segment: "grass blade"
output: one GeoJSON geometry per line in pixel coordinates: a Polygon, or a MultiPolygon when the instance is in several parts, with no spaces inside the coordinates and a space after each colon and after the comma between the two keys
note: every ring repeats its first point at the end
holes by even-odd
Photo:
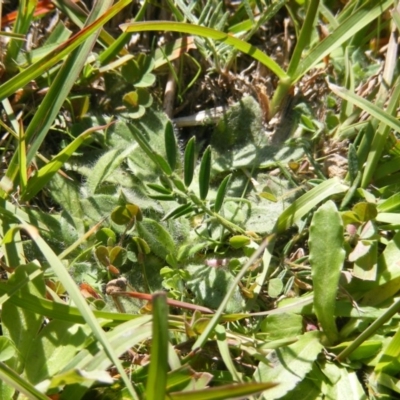
{"type": "Polygon", "coordinates": [[[244,383],[246,384],[227,385],[216,387],[208,388],[201,390],[191,390],[189,393],[185,392],[173,393],[169,394],[169,398],[172,400],[188,399],[193,400],[223,400],[235,398],[246,398],[251,395],[259,393],[267,390],[277,385],[276,383],[244,383]]]}
{"type": "Polygon", "coordinates": [[[168,365],[168,308],[165,293],[159,292],[152,295],[153,319],[152,342],[151,359],[149,369],[149,373],[146,388],[146,398],[154,400],[164,400],[166,392],[167,373],[168,365]]]}
{"type": "Polygon", "coordinates": [[[314,207],[326,199],[326,198],[335,194],[343,193],[348,190],[348,187],[340,183],[339,179],[333,178],[324,182],[312,189],[296,200],[280,215],[276,224],[276,232],[279,233],[283,232],[307,214],[314,207]]]}
{"type": "Polygon", "coordinates": [[[352,15],[340,24],[337,29],[313,49],[300,64],[295,73],[291,78],[293,83],[302,78],[309,70],[317,65],[322,59],[355,35],[359,31],[381,15],[383,12],[393,4],[393,0],[381,0],[379,1],[373,0],[368,1],[352,15]]]}
{"type": "Polygon", "coordinates": [[[223,42],[248,55],[263,64],[281,79],[287,78],[287,74],[281,68],[278,64],[269,57],[254,46],[231,35],[226,33],[202,26],[194,25],[187,23],[163,21],[158,21],[154,22],[140,22],[120,25],[120,28],[125,32],[158,31],[170,31],[191,34],[223,42]]]}
{"type": "Polygon", "coordinates": [[[41,237],[33,226],[27,225],[20,225],[10,230],[4,238],[3,242],[8,242],[13,240],[13,236],[16,230],[22,228],[28,233],[50,265],[69,294],[70,297],[79,310],[82,316],[90,327],[94,335],[104,348],[108,356],[119,372],[130,394],[135,400],[139,399],[117,355],[107,339],[106,335],[76,284],[62,263],[46,242],[41,237]]]}
{"type": "Polygon", "coordinates": [[[33,386],[24,379],[17,373],[9,367],[4,363],[0,361],[0,377],[1,381],[5,382],[9,385],[14,388],[21,393],[27,396],[27,398],[42,400],[49,400],[49,397],[48,397],[39,391],[33,386]]]}
{"type": "MultiPolygon", "coordinates": [[[[346,89],[330,83],[329,88],[337,95],[343,99],[351,102],[368,113],[393,129],[398,132],[400,132],[400,122],[394,117],[390,114],[386,112],[381,108],[359,96],[351,92],[346,89]]],[[[400,87],[399,83],[396,88],[400,87]]]]}
{"type": "Polygon", "coordinates": [[[17,90],[36,78],[41,75],[69,54],[91,36],[95,32],[114,16],[122,10],[126,6],[131,3],[131,0],[121,0],[109,9],[107,13],[103,15],[93,23],[80,31],[64,43],[59,46],[36,63],[33,64],[19,74],[14,77],[0,86],[0,101],[11,95],[17,90]]]}
{"type": "Polygon", "coordinates": [[[92,132],[107,127],[105,126],[88,129],[76,138],[46,165],[39,170],[28,182],[26,190],[22,191],[21,196],[21,201],[28,201],[34,197],[51,179],[54,175],[67,161],[85,140],[89,137],[92,132]]]}

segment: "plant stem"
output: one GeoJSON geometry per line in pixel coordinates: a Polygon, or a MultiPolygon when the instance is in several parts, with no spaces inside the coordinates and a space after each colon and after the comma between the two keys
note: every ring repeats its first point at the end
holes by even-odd
{"type": "Polygon", "coordinates": [[[347,347],[335,358],[340,361],[347,357],[366,340],[376,332],[380,327],[394,316],[400,309],[400,299],[396,299],[398,300],[381,316],[377,319],[364,331],[347,347]]]}

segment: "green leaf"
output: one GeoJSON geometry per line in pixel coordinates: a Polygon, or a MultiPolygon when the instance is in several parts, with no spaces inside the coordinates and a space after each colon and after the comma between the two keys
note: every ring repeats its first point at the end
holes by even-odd
{"type": "Polygon", "coordinates": [[[25,368],[25,373],[30,383],[35,385],[44,380],[52,377],[60,372],[77,353],[85,347],[90,337],[90,328],[86,325],[79,325],[74,323],[57,320],[51,320],[31,342],[30,352],[26,355],[29,360],[25,368]]]}
{"type": "MultiPolygon", "coordinates": [[[[49,398],[38,390],[24,379],[17,373],[12,369],[2,362],[0,362],[0,381],[7,384],[15,389],[22,394],[23,394],[28,398],[42,400],[48,400],[49,398]]],[[[1,393],[3,394],[6,392],[4,391],[1,393]]]]}
{"type": "Polygon", "coordinates": [[[243,235],[235,235],[229,239],[229,243],[233,248],[237,249],[241,248],[250,244],[251,240],[247,236],[243,235]]]}
{"type": "MultiPolygon", "coordinates": [[[[81,134],[75,139],[65,148],[46,165],[39,170],[28,182],[26,190],[21,193],[22,201],[28,201],[32,199],[50,180],[57,172],[68,160],[72,155],[79,147],[89,136],[93,131],[95,129],[89,129],[81,134]]],[[[97,127],[98,130],[102,127],[97,127]]]]}
{"type": "Polygon", "coordinates": [[[111,216],[112,221],[118,225],[126,225],[133,222],[135,220],[140,221],[143,219],[141,210],[137,205],[131,204],[126,204],[128,205],[118,206],[112,211],[111,216]]]}
{"type": "Polygon", "coordinates": [[[109,255],[109,251],[107,247],[103,246],[98,246],[95,251],[95,254],[98,260],[103,266],[107,267],[110,263],[109,255]]]}
{"type": "Polygon", "coordinates": [[[161,258],[165,260],[166,256],[171,253],[174,254],[175,252],[175,244],[172,237],[169,233],[162,225],[157,222],[153,220],[148,218],[144,218],[142,222],[137,222],[137,230],[141,238],[147,242],[151,249],[154,254],[161,258]]]}
{"type": "Polygon", "coordinates": [[[2,362],[8,360],[14,356],[15,355],[17,350],[13,342],[10,338],[1,335],[0,340],[0,362],[2,362]]]}
{"type": "Polygon", "coordinates": [[[349,145],[348,154],[348,170],[350,183],[353,183],[356,178],[356,177],[359,172],[359,165],[357,153],[356,149],[353,143],[349,145]]]}
{"type": "Polygon", "coordinates": [[[123,96],[123,101],[128,108],[134,108],[138,107],[139,103],[139,96],[137,92],[136,91],[132,91],[127,93],[123,96]]]}
{"type": "MultiPolygon", "coordinates": [[[[225,400],[231,398],[246,398],[251,395],[264,392],[276,386],[276,383],[242,383],[244,384],[224,385],[216,387],[211,387],[201,390],[190,390],[190,400],[225,400]]],[[[172,400],[188,399],[188,392],[179,392],[175,393],[169,393],[168,397],[172,400]]]]}
{"type": "Polygon", "coordinates": [[[339,178],[332,178],[320,184],[306,193],[302,196],[294,201],[279,217],[276,226],[277,232],[282,232],[284,231],[297,222],[315,207],[319,203],[323,201],[328,197],[336,194],[345,192],[348,188],[348,187],[340,183],[339,178]]]}
{"type": "Polygon", "coordinates": [[[165,145],[165,149],[167,157],[167,160],[170,166],[172,171],[174,171],[176,167],[177,159],[177,151],[178,153],[176,139],[173,128],[172,123],[168,121],[165,128],[164,135],[165,145]]]}
{"type": "Polygon", "coordinates": [[[125,264],[127,259],[127,250],[120,246],[115,246],[109,251],[110,257],[110,263],[114,266],[118,268],[119,268],[125,264]]]}
{"type": "Polygon", "coordinates": [[[388,345],[381,354],[378,362],[375,367],[375,373],[385,372],[389,374],[396,374],[400,367],[399,359],[400,355],[400,329],[397,329],[396,333],[390,340],[388,345]]]}
{"type": "Polygon", "coordinates": [[[50,53],[37,62],[33,64],[0,86],[0,101],[16,92],[19,88],[24,86],[37,77],[42,75],[49,69],[84,42],[95,32],[105,24],[109,20],[118,13],[125,7],[132,2],[129,0],[120,0],[103,15],[80,32],[67,41],[58,46],[55,50],[50,53]]]}
{"type": "Polygon", "coordinates": [[[390,127],[396,131],[400,133],[400,121],[396,118],[385,111],[380,107],[342,87],[330,83],[329,86],[332,91],[337,95],[342,98],[354,104],[358,107],[367,112],[377,119],[390,127]]]}
{"type": "Polygon", "coordinates": [[[314,308],[320,324],[329,342],[333,345],[338,339],[338,332],[335,321],[335,308],[339,279],[345,257],[342,219],[339,214],[333,201],[328,201],[317,210],[314,215],[310,227],[310,235],[309,239],[310,253],[310,264],[312,269],[312,273],[314,292],[314,308]]]}
{"type": "Polygon", "coordinates": [[[266,361],[271,365],[261,362],[254,374],[255,380],[259,382],[275,382],[280,384],[268,392],[268,400],[278,399],[295,388],[298,383],[302,381],[305,377],[312,369],[314,362],[323,348],[320,342],[320,333],[315,331],[313,332],[308,332],[299,337],[299,340],[293,344],[280,348],[269,353],[266,361]]]}
{"type": "Polygon", "coordinates": [[[311,51],[308,54],[299,65],[293,77],[291,76],[292,82],[295,82],[300,79],[312,68],[319,63],[322,59],[355,35],[359,31],[381,15],[385,10],[391,6],[393,2],[389,0],[371,0],[366,2],[350,16],[346,20],[339,24],[337,28],[322,41],[311,51]]]}
{"type": "Polygon", "coordinates": [[[226,33],[202,26],[181,22],[158,21],[154,22],[138,22],[120,25],[120,28],[125,32],[158,31],[172,31],[192,34],[224,42],[229,45],[233,46],[238,50],[243,52],[255,59],[259,61],[277,75],[281,79],[286,78],[286,74],[279,65],[264,53],[252,45],[233,36],[226,33]]]}
{"type": "Polygon", "coordinates": [[[187,188],[188,187],[189,187],[193,179],[194,172],[195,168],[195,137],[193,136],[187,143],[184,155],[184,182],[187,188]]]}
{"type": "Polygon", "coordinates": [[[303,333],[303,317],[300,315],[289,313],[282,313],[280,314],[270,315],[265,318],[260,324],[260,328],[262,332],[266,333],[265,340],[270,341],[294,337],[297,337],[303,333]]]}
{"type": "Polygon", "coordinates": [[[94,335],[104,348],[111,362],[115,365],[131,395],[136,400],[138,398],[130,380],[129,380],[118,356],[109,342],[105,333],[99,323],[76,284],[63,264],[45,241],[40,236],[35,228],[25,224],[23,227],[37,246],[51,267],[58,278],[62,282],[70,297],[79,310],[82,316],[90,327],[94,335]]]}
{"type": "MultiPolygon", "coordinates": [[[[32,342],[32,334],[38,332],[43,322],[43,316],[37,314],[29,310],[19,308],[11,302],[7,301],[2,306],[2,319],[3,335],[11,339],[18,350],[18,359],[11,364],[16,372],[22,373],[28,352],[32,342]]],[[[28,274],[40,270],[39,267],[33,264],[19,266],[11,276],[7,283],[8,290],[12,290],[13,286],[26,279],[28,274]]],[[[20,293],[33,294],[36,296],[43,297],[45,293],[45,286],[42,273],[20,289],[20,293]]]]}
{"type": "Polygon", "coordinates": [[[207,196],[209,188],[210,183],[211,167],[211,148],[212,147],[208,146],[205,151],[202,158],[200,166],[199,177],[199,191],[201,200],[205,200],[207,196]]]}
{"type": "Polygon", "coordinates": [[[150,362],[149,371],[146,387],[146,399],[165,400],[168,365],[168,308],[166,300],[166,294],[162,292],[159,292],[152,295],[153,318],[152,339],[150,362]]]}
{"type": "Polygon", "coordinates": [[[165,195],[169,195],[172,193],[171,189],[165,187],[158,184],[156,184],[148,183],[147,186],[151,189],[157,192],[165,195]]]}
{"type": "Polygon", "coordinates": [[[219,212],[223,204],[224,200],[230,180],[231,180],[232,174],[229,174],[224,178],[219,187],[218,190],[215,200],[214,205],[214,210],[215,212],[219,212]]]}
{"type": "Polygon", "coordinates": [[[154,152],[154,156],[157,161],[157,163],[162,170],[166,175],[170,175],[172,174],[172,170],[170,166],[163,156],[159,154],[156,152],[154,152]]]}
{"type": "Polygon", "coordinates": [[[193,211],[193,207],[192,204],[188,203],[190,204],[184,204],[176,207],[166,214],[162,219],[162,221],[165,221],[169,219],[174,219],[187,214],[193,211]]]}
{"type": "Polygon", "coordinates": [[[90,174],[87,181],[87,186],[91,194],[95,194],[97,190],[115,170],[130,154],[137,145],[132,145],[124,150],[120,149],[113,149],[104,154],[97,162],[90,174]]]}
{"type": "Polygon", "coordinates": [[[218,348],[225,365],[232,376],[234,381],[238,382],[242,382],[241,374],[238,373],[236,369],[231,356],[228,342],[225,328],[219,324],[215,329],[217,340],[218,348]]]}
{"type": "Polygon", "coordinates": [[[360,202],[362,203],[357,203],[352,209],[352,210],[357,216],[360,221],[365,222],[376,219],[377,213],[377,208],[375,204],[364,202],[360,202]]]}

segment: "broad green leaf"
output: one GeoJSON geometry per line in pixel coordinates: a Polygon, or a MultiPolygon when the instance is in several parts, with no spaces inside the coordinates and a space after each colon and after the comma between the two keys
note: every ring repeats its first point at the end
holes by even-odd
{"type": "Polygon", "coordinates": [[[13,342],[10,338],[1,335],[0,340],[0,362],[6,361],[15,355],[17,350],[13,342]]]}
{"type": "Polygon", "coordinates": [[[190,273],[190,278],[186,283],[187,287],[191,289],[195,293],[196,297],[201,304],[209,308],[214,309],[218,308],[221,303],[231,288],[233,292],[229,299],[226,308],[226,312],[231,313],[241,312],[243,308],[243,299],[239,290],[239,288],[234,286],[234,277],[231,272],[220,268],[212,268],[202,265],[189,265],[186,270],[190,273]]]}
{"type": "MultiPolygon", "coordinates": [[[[28,353],[32,340],[32,336],[36,335],[43,323],[43,316],[29,310],[18,307],[9,300],[2,305],[2,323],[4,336],[10,338],[18,349],[18,358],[12,362],[8,362],[8,365],[12,366],[16,372],[22,372],[26,362],[28,353]]],[[[14,285],[18,284],[21,280],[26,280],[28,274],[36,271],[40,268],[33,264],[23,266],[19,266],[11,276],[7,283],[7,289],[12,290],[14,285]]],[[[20,293],[32,294],[36,296],[43,297],[45,293],[45,286],[42,273],[34,279],[30,281],[20,289],[20,293]]]]}
{"type": "Polygon", "coordinates": [[[87,182],[87,186],[91,194],[95,194],[97,189],[103,184],[104,184],[107,178],[129,155],[136,146],[136,145],[131,146],[124,150],[118,149],[113,149],[104,154],[97,162],[93,168],[88,178],[87,182]]]}
{"type": "Polygon", "coordinates": [[[273,388],[265,394],[264,398],[270,400],[278,399],[295,388],[298,383],[302,381],[311,370],[315,361],[323,348],[320,342],[320,333],[316,331],[312,332],[308,332],[299,337],[298,341],[293,344],[274,350],[266,357],[271,366],[261,361],[254,374],[255,380],[259,382],[273,382],[279,384],[273,388]]]}
{"type": "Polygon", "coordinates": [[[105,246],[98,246],[95,251],[95,254],[98,260],[102,265],[107,267],[110,263],[109,256],[109,251],[107,247],[105,246]]]}
{"type": "Polygon", "coordinates": [[[327,398],[349,400],[367,400],[368,398],[358,377],[356,372],[343,367],[340,367],[332,363],[326,363],[322,368],[322,372],[326,373],[327,366],[332,370],[335,378],[333,382],[322,383],[322,392],[327,398]]]}
{"type": "Polygon", "coordinates": [[[168,306],[166,300],[166,295],[162,292],[157,292],[152,297],[152,310],[153,316],[152,341],[149,370],[146,388],[146,398],[157,400],[164,400],[166,396],[166,387],[168,367],[168,306]]]}
{"type": "Polygon", "coordinates": [[[264,318],[260,325],[260,330],[264,333],[263,337],[266,341],[270,341],[300,336],[303,332],[303,318],[301,315],[289,313],[280,313],[282,314],[270,315],[264,318]]]}
{"type": "MultiPolygon", "coordinates": [[[[355,350],[348,356],[348,359],[352,361],[359,360],[366,360],[371,359],[376,356],[380,353],[384,344],[383,337],[378,336],[377,339],[371,339],[364,342],[355,350]]],[[[330,347],[330,350],[336,354],[337,354],[351,344],[351,342],[341,342],[340,344],[334,347],[330,347]]]]}
{"type": "Polygon", "coordinates": [[[141,238],[147,242],[151,249],[153,253],[162,259],[166,260],[165,259],[168,254],[175,254],[175,244],[173,239],[170,234],[162,225],[155,221],[151,219],[147,218],[143,218],[143,221],[137,223],[137,230],[141,238]]]}
{"type": "Polygon", "coordinates": [[[338,288],[339,279],[345,257],[345,252],[343,248],[344,241],[342,220],[337,210],[335,205],[332,201],[328,201],[317,210],[314,215],[310,227],[310,235],[309,239],[310,253],[310,264],[312,269],[312,273],[314,293],[314,305],[315,311],[324,333],[327,337],[328,341],[333,345],[338,339],[338,332],[335,321],[335,310],[336,296],[338,288]]]}
{"type": "Polygon", "coordinates": [[[119,268],[125,264],[127,259],[127,250],[124,248],[120,246],[114,246],[110,251],[110,263],[116,267],[119,268]]]}
{"type": "Polygon", "coordinates": [[[365,222],[375,219],[377,215],[377,211],[376,206],[375,204],[365,202],[360,202],[353,206],[352,210],[357,216],[360,221],[365,222]]]}
{"type": "Polygon", "coordinates": [[[141,210],[137,205],[133,204],[125,204],[127,205],[117,207],[112,211],[111,216],[112,221],[118,225],[126,225],[130,223],[135,219],[139,221],[143,219],[141,210]]]}
{"type": "Polygon", "coordinates": [[[211,168],[211,148],[212,147],[208,146],[203,154],[202,159],[200,164],[199,179],[199,191],[201,200],[205,200],[207,196],[210,184],[211,168]]]}
{"type": "Polygon", "coordinates": [[[86,346],[90,337],[90,328],[86,325],[77,324],[58,320],[53,320],[41,330],[41,332],[31,342],[31,346],[27,355],[29,361],[25,367],[25,373],[29,382],[35,385],[44,380],[52,377],[60,372],[76,354],[86,346]]]}
{"type": "Polygon", "coordinates": [[[352,275],[357,278],[363,280],[376,281],[377,273],[378,242],[375,240],[359,240],[356,245],[354,249],[349,255],[348,260],[355,263],[353,268],[352,275]]]}
{"type": "MultiPolygon", "coordinates": [[[[396,212],[400,211],[400,193],[395,193],[395,194],[378,204],[377,207],[378,212],[383,213],[396,212]]],[[[399,162],[399,160],[396,161],[399,162]]]]}
{"type": "Polygon", "coordinates": [[[187,143],[184,155],[184,182],[187,188],[188,187],[189,187],[193,179],[194,172],[195,168],[195,137],[193,136],[187,143]]]}

